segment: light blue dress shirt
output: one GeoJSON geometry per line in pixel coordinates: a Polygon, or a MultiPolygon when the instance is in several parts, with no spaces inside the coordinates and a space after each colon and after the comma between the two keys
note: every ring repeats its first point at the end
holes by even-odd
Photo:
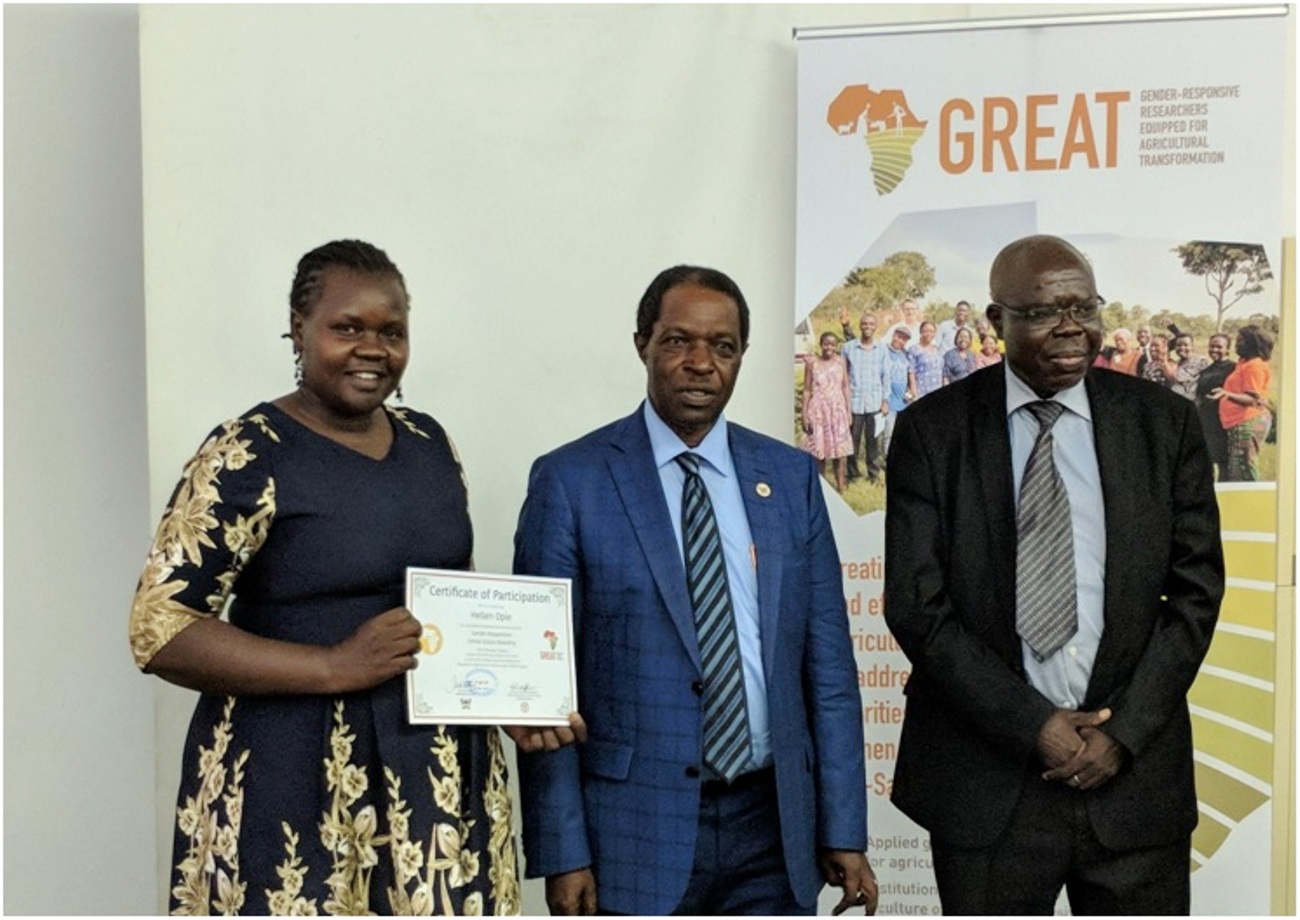
{"type": "Polygon", "coordinates": [[[647,399],[644,405],[644,416],[655,461],[683,563],[683,580],[685,576],[685,554],[681,527],[682,497],[685,475],[674,459],[683,452],[690,451],[701,457],[700,475],[709,494],[721,538],[742,663],[751,738],[751,762],[746,771],[768,766],[772,761],[766,687],[762,664],[762,650],[757,592],[756,557],[750,528],[728,441],[726,420],[722,415],[698,446],[690,449],[659,417],[647,399]]]}
{"type": "Polygon", "coordinates": [[[859,337],[843,344],[840,350],[848,365],[850,384],[850,406],[852,414],[862,415],[879,413],[888,382],[885,372],[885,358],[883,352],[886,346],[876,341],[869,345],[864,345],[859,337]]]}
{"type": "Polygon", "coordinates": [[[891,414],[903,411],[910,404],[906,398],[910,363],[906,350],[897,350],[886,344],[880,353],[884,356],[885,376],[888,387],[887,396],[891,414]]]}
{"type": "MultiPolygon", "coordinates": [[[[1075,556],[1078,630],[1063,647],[1039,663],[1026,643],[1022,643],[1022,656],[1029,683],[1061,709],[1079,709],[1082,705],[1104,627],[1104,603],[1106,539],[1102,486],[1094,439],[1091,407],[1083,381],[1055,394],[1051,399],[1066,407],[1053,428],[1053,458],[1069,497],[1075,556]]],[[[1007,408],[1017,509],[1022,478],[1040,425],[1025,405],[1041,400],[1003,361],[1007,385],[1007,408]]]]}

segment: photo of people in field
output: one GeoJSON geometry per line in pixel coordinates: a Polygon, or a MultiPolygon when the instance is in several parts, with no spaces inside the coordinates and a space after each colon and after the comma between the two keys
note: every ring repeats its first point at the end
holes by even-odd
{"type": "Polygon", "coordinates": [[[793,388],[796,443],[820,462],[824,477],[858,515],[883,510],[888,479],[888,450],[895,420],[915,402],[938,389],[1002,363],[1004,347],[985,315],[988,284],[984,273],[999,240],[1038,230],[1067,232],[1092,263],[1104,303],[1098,313],[1104,337],[1092,371],[1135,375],[1196,402],[1218,482],[1276,480],[1279,383],[1279,289],[1272,267],[1278,255],[1275,243],[1198,239],[1143,239],[1073,232],[1068,228],[1038,227],[1032,204],[902,215],[795,327],[793,388]]]}

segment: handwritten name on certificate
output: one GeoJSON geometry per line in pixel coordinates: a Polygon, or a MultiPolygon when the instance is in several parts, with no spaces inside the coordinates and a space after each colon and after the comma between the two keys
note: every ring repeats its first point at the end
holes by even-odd
{"type": "Polygon", "coordinates": [[[472,572],[407,568],[406,606],[423,625],[417,669],[407,673],[408,720],[413,724],[565,725],[577,705],[572,630],[571,582],[567,579],[494,575],[472,572]]]}

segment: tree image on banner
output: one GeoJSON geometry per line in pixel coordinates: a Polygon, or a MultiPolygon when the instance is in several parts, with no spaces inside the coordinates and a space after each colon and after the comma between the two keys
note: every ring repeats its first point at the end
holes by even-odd
{"type": "Polygon", "coordinates": [[[1199,241],[1190,241],[1175,248],[1187,273],[1204,278],[1206,292],[1216,304],[1215,332],[1222,331],[1224,314],[1246,296],[1257,294],[1264,290],[1263,283],[1273,277],[1263,246],[1258,244],[1199,241]]]}
{"type": "Polygon", "coordinates": [[[871,157],[870,167],[877,195],[886,196],[899,185],[913,161],[912,154],[913,147],[923,134],[928,122],[919,120],[912,112],[901,89],[872,90],[867,84],[846,86],[831,103],[827,112],[827,122],[840,136],[859,135],[864,139],[871,157]]]}
{"type": "Polygon", "coordinates": [[[873,309],[884,309],[904,298],[921,298],[936,284],[936,276],[933,268],[922,253],[911,251],[894,252],[878,265],[854,268],[843,281],[846,286],[858,286],[866,288],[871,292],[871,305],[873,309]]]}
{"type": "MultiPolygon", "coordinates": [[[[825,331],[840,333],[843,311],[852,315],[852,326],[856,328],[857,316],[864,312],[894,311],[903,299],[922,299],[936,284],[936,271],[923,253],[915,251],[895,251],[875,265],[859,265],[850,270],[839,285],[827,294],[809,314],[813,333],[818,334],[825,331]]],[[[889,321],[893,322],[902,317],[890,314],[889,321]]]]}

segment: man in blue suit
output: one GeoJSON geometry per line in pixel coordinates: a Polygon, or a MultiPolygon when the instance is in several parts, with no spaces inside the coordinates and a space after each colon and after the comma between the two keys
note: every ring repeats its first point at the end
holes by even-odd
{"type": "Polygon", "coordinates": [[[815,464],[807,454],[726,421],[723,416],[748,342],[749,308],[733,280],[711,269],[680,265],[660,273],[641,299],[634,342],[647,371],[648,400],[632,414],[537,460],[516,535],[515,572],[572,578],[580,706],[588,727],[588,741],[579,747],[519,756],[527,876],[545,876],[552,913],[812,914],[824,880],[845,889],[836,913],[857,904],[874,913],[877,886],[864,852],[867,840],[862,718],[837,554],[815,464]],[[704,558],[714,558],[712,592],[697,592],[704,558]]]}

